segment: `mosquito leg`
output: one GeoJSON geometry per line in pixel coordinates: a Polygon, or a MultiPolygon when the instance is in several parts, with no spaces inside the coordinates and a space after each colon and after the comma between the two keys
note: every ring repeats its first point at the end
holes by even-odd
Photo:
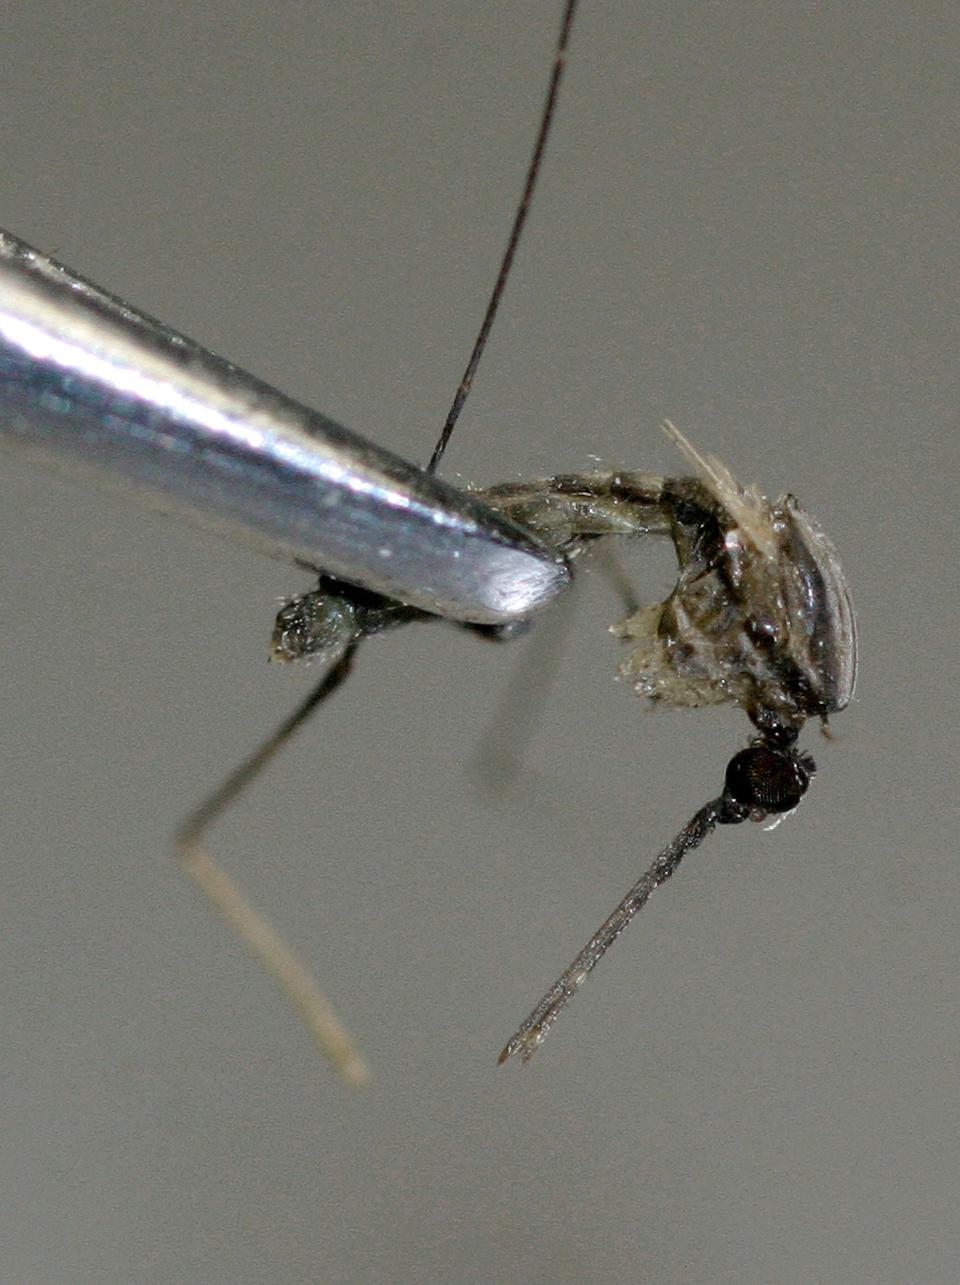
{"type": "Polygon", "coordinates": [[[267,970],[296,1009],[326,1057],[341,1076],[351,1084],[360,1085],[369,1079],[368,1067],[320,989],[317,982],[204,847],[203,838],[210,827],[246,789],[315,710],[349,677],[359,640],[354,640],[303,702],[181,825],[174,838],[176,861],[205,894],[211,907],[223,918],[246,949],[252,953],[267,970]]]}
{"type": "Polygon", "coordinates": [[[686,853],[699,845],[718,823],[741,818],[731,815],[727,799],[723,797],[704,806],[659,855],[517,1030],[500,1053],[498,1060],[500,1065],[517,1052],[526,1063],[546,1037],[563,1007],[576,992],[604,953],[617,939],[656,889],[674,873],[686,853]]]}

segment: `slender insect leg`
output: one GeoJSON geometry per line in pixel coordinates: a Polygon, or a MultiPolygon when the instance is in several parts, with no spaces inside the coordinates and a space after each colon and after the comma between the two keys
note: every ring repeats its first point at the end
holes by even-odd
{"type": "Polygon", "coordinates": [[[298,708],[183,822],[174,839],[176,861],[206,895],[210,905],[227,923],[244,947],[256,957],[291,1001],[327,1059],[344,1079],[354,1085],[361,1085],[369,1079],[369,1068],[312,975],[288,948],[237,885],[208,853],[202,841],[209,828],[254,780],[320,704],[338,688],[350,674],[359,640],[354,640],[298,708]]]}

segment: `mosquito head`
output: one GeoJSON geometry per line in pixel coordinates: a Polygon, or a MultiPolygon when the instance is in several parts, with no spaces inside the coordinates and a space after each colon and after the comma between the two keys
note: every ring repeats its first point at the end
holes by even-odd
{"type": "Polygon", "coordinates": [[[526,1062],[547,1036],[559,1013],[605,953],[658,887],[674,874],[686,854],[699,846],[718,824],[734,824],[792,811],[802,798],[816,769],[811,757],[795,749],[797,730],[777,721],[771,713],[767,732],[733,757],[728,765],[723,793],[700,809],[657,857],[514,1034],[500,1054],[500,1063],[517,1053],[526,1062]]]}
{"type": "Polygon", "coordinates": [[[806,791],[816,769],[813,759],[807,754],[790,747],[782,747],[768,740],[759,740],[732,757],[727,767],[722,803],[722,822],[734,823],[747,819],[762,820],[771,815],[787,813],[796,808],[806,791]]]}

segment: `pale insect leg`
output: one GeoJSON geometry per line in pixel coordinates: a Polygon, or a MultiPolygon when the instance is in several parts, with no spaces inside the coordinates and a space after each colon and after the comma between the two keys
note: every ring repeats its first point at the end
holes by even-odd
{"type": "Polygon", "coordinates": [[[180,827],[174,839],[175,855],[179,865],[203,891],[213,909],[226,921],[244,947],[260,962],[292,1002],[315,1040],[336,1071],[349,1083],[360,1086],[369,1079],[368,1067],[313,977],[245,896],[242,890],[211,857],[201,842],[210,827],[275,757],[320,704],[346,680],[352,669],[358,641],[352,641],[300,706],[269,736],[180,827]]]}

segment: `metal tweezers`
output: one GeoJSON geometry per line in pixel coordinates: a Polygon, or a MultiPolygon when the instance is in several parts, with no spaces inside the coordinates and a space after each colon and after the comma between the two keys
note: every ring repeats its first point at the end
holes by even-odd
{"type": "Polygon", "coordinates": [[[494,624],[525,618],[553,600],[569,581],[564,561],[522,528],[506,520],[480,502],[299,403],[106,292],[8,233],[0,232],[0,442],[17,444],[47,460],[146,492],[153,503],[275,556],[334,576],[449,619],[494,624]]]}

